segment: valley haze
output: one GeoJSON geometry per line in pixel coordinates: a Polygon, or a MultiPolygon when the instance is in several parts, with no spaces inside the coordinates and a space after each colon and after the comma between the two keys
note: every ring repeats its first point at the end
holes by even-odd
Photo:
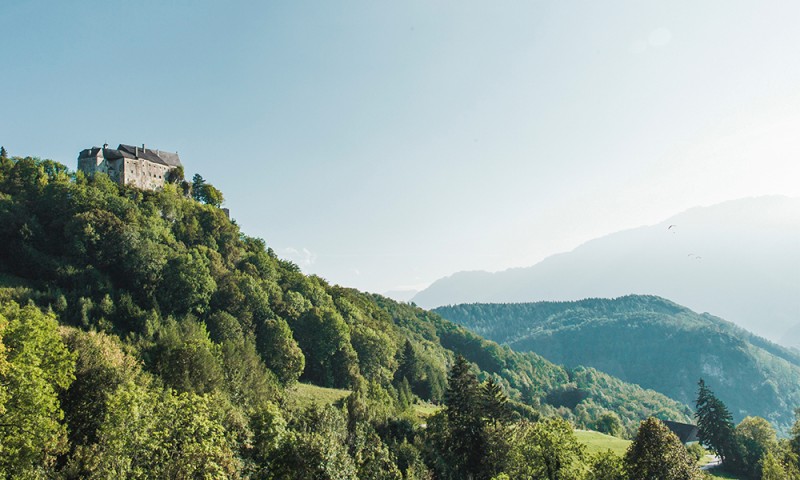
{"type": "Polygon", "coordinates": [[[437,281],[413,297],[412,301],[425,308],[454,304],[480,302],[527,302],[544,300],[563,301],[597,297],[612,298],[632,294],[648,294],[661,296],[700,312],[709,312],[784,346],[800,347],[800,244],[800,198],[780,196],[765,196],[735,200],[707,207],[697,207],[669,218],[658,224],[618,232],[588,242],[570,252],[554,255],[531,267],[511,269],[499,272],[460,272],[437,281]]]}

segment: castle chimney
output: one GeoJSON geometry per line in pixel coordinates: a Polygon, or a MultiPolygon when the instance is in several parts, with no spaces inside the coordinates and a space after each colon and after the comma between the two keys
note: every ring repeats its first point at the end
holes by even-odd
{"type": "Polygon", "coordinates": [[[143,153],[146,153],[146,148],[144,142],[142,145],[142,149],[143,153]]]}
{"type": "Polygon", "coordinates": [[[135,147],[135,155],[138,159],[139,155],[139,147],[135,147]]]}
{"type": "Polygon", "coordinates": [[[103,144],[103,149],[106,149],[108,146],[108,144],[106,143],[103,144]]]}

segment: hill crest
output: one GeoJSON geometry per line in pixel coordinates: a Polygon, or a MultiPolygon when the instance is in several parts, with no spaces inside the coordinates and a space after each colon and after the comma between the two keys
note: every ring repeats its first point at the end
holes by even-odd
{"type": "Polygon", "coordinates": [[[786,430],[793,420],[793,408],[800,403],[800,354],[743,330],[732,323],[708,314],[699,314],[668,300],[654,296],[630,295],[612,299],[585,299],[581,301],[491,304],[472,303],[436,308],[435,312],[484,336],[519,351],[534,351],[551,361],[571,367],[585,364],[623,379],[657,391],[691,405],[695,397],[694,385],[699,378],[705,378],[729,407],[738,421],[748,415],[760,415],[786,430]]]}
{"type": "Polygon", "coordinates": [[[657,224],[618,232],[589,241],[571,251],[551,256],[531,267],[517,268],[494,273],[475,271],[457,273],[439,280],[413,298],[414,302],[426,308],[474,302],[502,302],[567,301],[585,298],[614,298],[630,294],[655,295],[671,299],[696,311],[713,313],[774,342],[791,347],[800,346],[800,302],[796,294],[800,287],[800,220],[800,199],[780,196],[768,196],[735,200],[712,206],[693,208],[657,224]]]}

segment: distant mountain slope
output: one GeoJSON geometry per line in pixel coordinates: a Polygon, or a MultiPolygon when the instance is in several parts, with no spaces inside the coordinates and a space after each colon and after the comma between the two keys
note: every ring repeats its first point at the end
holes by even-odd
{"type": "Polygon", "coordinates": [[[413,298],[414,303],[426,308],[452,304],[476,302],[526,302],[546,300],[562,301],[596,297],[617,297],[630,294],[651,294],[669,298],[696,311],[714,313],[771,340],[787,346],[800,347],[800,198],[771,196],[736,200],[712,206],[692,209],[671,218],[660,224],[615,233],[589,242],[568,253],[554,255],[531,267],[493,273],[481,272],[462,272],[439,280],[413,298]]]}
{"type": "Polygon", "coordinates": [[[579,366],[568,368],[558,365],[533,352],[520,352],[486,339],[432,312],[375,295],[374,301],[390,315],[406,337],[419,342],[426,351],[435,352],[443,350],[463,355],[480,369],[482,379],[492,375],[505,385],[512,398],[527,403],[539,404],[545,414],[557,413],[566,416],[579,426],[595,428],[592,421],[605,411],[613,411],[619,415],[629,435],[635,434],[639,421],[649,416],[688,422],[692,411],[684,404],[662,394],[619,379],[590,367],[579,366]]]}
{"type": "Polygon", "coordinates": [[[728,406],[737,421],[748,415],[757,415],[766,418],[780,429],[787,429],[793,421],[793,409],[800,406],[800,357],[793,351],[771,343],[714,316],[697,313],[667,300],[652,296],[628,296],[615,299],[590,299],[572,302],[547,302],[516,304],[467,304],[437,308],[435,312],[492,340],[507,344],[514,350],[536,352],[551,361],[568,366],[587,365],[690,404],[695,400],[697,380],[702,377],[728,406]]]}

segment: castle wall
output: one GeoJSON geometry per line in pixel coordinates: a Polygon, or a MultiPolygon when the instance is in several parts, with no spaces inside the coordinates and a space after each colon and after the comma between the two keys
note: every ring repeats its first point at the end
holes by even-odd
{"type": "Polygon", "coordinates": [[[105,171],[108,175],[111,180],[117,183],[122,183],[120,179],[122,174],[123,166],[123,159],[114,159],[112,160],[107,160],[104,162],[105,166],[105,171]]]}
{"type": "Polygon", "coordinates": [[[78,160],[78,169],[88,174],[93,174],[97,172],[107,173],[107,166],[105,161],[99,154],[98,156],[80,157],[78,160]]]}
{"type": "Polygon", "coordinates": [[[166,177],[171,168],[164,165],[158,164],[142,159],[133,159],[125,158],[120,160],[121,164],[120,179],[120,183],[135,186],[139,188],[152,190],[162,188],[166,182],[166,177]]]}

